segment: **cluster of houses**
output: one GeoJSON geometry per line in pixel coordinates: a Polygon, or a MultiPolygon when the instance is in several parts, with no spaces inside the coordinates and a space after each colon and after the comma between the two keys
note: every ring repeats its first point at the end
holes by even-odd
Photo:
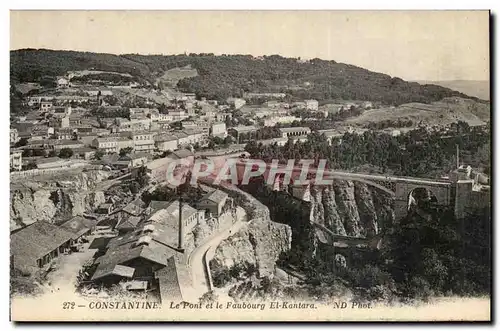
{"type": "MultiPolygon", "coordinates": [[[[214,100],[198,99],[192,93],[179,93],[170,97],[168,103],[161,105],[148,98],[138,106],[108,105],[105,98],[113,96],[117,91],[113,85],[88,86],[72,84],[71,79],[95,71],[75,71],[56,79],[56,92],[27,97],[25,105],[29,111],[25,115],[13,117],[10,133],[11,152],[10,163],[11,172],[26,169],[56,167],[65,163],[58,158],[94,160],[97,154],[116,154],[123,150],[135,153],[148,153],[150,160],[154,155],[180,150],[185,148],[196,149],[208,146],[210,139],[216,137],[224,139],[229,135],[235,138],[228,141],[243,143],[256,138],[254,134],[259,128],[266,127],[284,126],[301,119],[291,114],[295,110],[299,109],[315,112],[331,112],[350,105],[342,104],[327,109],[320,108],[317,100],[307,100],[291,103],[283,102],[285,95],[281,93],[246,93],[242,98],[230,97],[222,104],[214,100]],[[236,111],[253,125],[236,125],[232,119],[236,111]],[[268,100],[259,106],[255,106],[255,99],[264,99],[268,100]],[[101,116],[99,114],[120,114],[120,116],[101,116]],[[70,149],[72,153],[61,153],[70,149]]],[[[264,143],[277,143],[282,145],[289,139],[296,141],[304,141],[311,130],[307,128],[296,127],[281,129],[282,135],[264,143]]]]}
{"type": "Polygon", "coordinates": [[[59,255],[69,254],[80,249],[82,243],[89,243],[89,247],[96,250],[92,266],[88,271],[89,275],[85,282],[89,285],[140,284],[143,290],[154,289],[172,299],[172,291],[181,299],[184,286],[182,282],[189,278],[179,273],[187,272],[185,260],[193,248],[193,244],[186,245],[187,237],[193,238],[192,230],[199,224],[209,219],[219,219],[227,213],[231,213],[234,207],[232,199],[224,192],[217,189],[203,187],[204,193],[200,199],[188,202],[182,202],[178,200],[168,201],[151,201],[146,207],[140,197],[121,208],[113,210],[111,206],[99,206],[105,214],[101,219],[76,216],[58,225],[43,221],[36,222],[11,233],[11,267],[28,274],[50,269],[58,259],[59,255]],[[110,234],[106,236],[98,235],[103,233],[110,234]]]}
{"type": "Polygon", "coordinates": [[[52,158],[53,162],[64,148],[73,151],[69,157],[87,160],[94,159],[97,151],[107,154],[119,153],[123,149],[139,153],[149,153],[151,158],[155,153],[178,150],[184,148],[201,147],[206,146],[210,137],[227,137],[227,131],[225,121],[232,114],[226,110],[220,111],[213,102],[204,100],[197,101],[187,97],[179,97],[174,100],[175,105],[168,109],[168,113],[161,112],[156,108],[128,108],[128,117],[99,118],[89,110],[96,107],[104,113],[120,110],[120,106],[102,105],[101,98],[106,93],[103,89],[94,97],[70,96],[42,96],[30,97],[25,105],[31,110],[25,115],[15,117],[10,130],[11,155],[10,159],[11,171],[19,171],[30,165],[37,168],[55,166],[62,163],[46,162],[45,158],[52,158]],[[88,104],[75,106],[74,101],[88,102],[88,104]],[[180,126],[172,127],[172,123],[183,121],[180,126]]]}

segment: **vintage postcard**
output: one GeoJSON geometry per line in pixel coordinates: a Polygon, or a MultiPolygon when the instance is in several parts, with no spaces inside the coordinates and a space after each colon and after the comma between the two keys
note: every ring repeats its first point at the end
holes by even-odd
{"type": "Polygon", "coordinates": [[[486,11],[25,11],[10,11],[10,305],[12,321],[491,321],[491,128],[489,36],[490,12],[486,11]]]}

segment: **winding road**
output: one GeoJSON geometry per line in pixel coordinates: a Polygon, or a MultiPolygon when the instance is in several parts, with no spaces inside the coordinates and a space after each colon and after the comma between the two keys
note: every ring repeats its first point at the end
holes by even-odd
{"type": "MultiPolygon", "coordinates": [[[[235,222],[223,229],[218,231],[211,236],[201,245],[193,250],[189,256],[187,264],[192,278],[193,290],[190,294],[196,302],[205,293],[211,290],[210,277],[210,271],[207,267],[209,262],[213,257],[215,250],[221,242],[239,231],[244,226],[248,224],[246,221],[246,212],[240,207],[238,207],[236,213],[236,222],[235,222]]],[[[233,217],[233,214],[226,214],[226,217],[233,217]]]]}

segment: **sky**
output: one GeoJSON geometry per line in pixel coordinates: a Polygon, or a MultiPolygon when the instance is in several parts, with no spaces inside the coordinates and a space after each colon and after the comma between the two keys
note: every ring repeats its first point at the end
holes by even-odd
{"type": "Polygon", "coordinates": [[[251,54],[256,56],[277,54],[289,57],[318,58],[351,64],[407,80],[489,80],[489,13],[485,11],[286,11],[10,11],[10,49],[38,48],[87,51],[118,54],[130,53],[149,54],[209,53],[220,54],[251,54]]]}

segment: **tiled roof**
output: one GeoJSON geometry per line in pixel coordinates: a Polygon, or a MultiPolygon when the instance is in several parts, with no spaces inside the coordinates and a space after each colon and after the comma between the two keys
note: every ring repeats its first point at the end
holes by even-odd
{"type": "Polygon", "coordinates": [[[93,227],[94,227],[97,222],[96,220],[90,219],[85,218],[81,216],[75,216],[64,223],[60,225],[60,227],[70,232],[74,233],[73,239],[76,239],[88,231],[93,227]]]}
{"type": "Polygon", "coordinates": [[[214,202],[218,204],[225,200],[226,198],[227,200],[228,194],[220,190],[215,190],[213,191],[208,193],[201,199],[204,200],[209,200],[214,202]]]}
{"type": "Polygon", "coordinates": [[[291,127],[289,128],[280,128],[279,130],[282,132],[289,132],[306,131],[310,131],[312,130],[308,127],[291,127]]]}
{"type": "Polygon", "coordinates": [[[18,264],[31,266],[36,265],[36,260],[56,249],[66,242],[72,239],[74,234],[62,228],[50,223],[42,221],[38,221],[28,226],[18,230],[11,234],[10,238],[11,240],[11,253],[14,257],[14,261],[18,264]]]}
{"type": "Polygon", "coordinates": [[[105,264],[99,264],[99,265],[96,269],[92,277],[92,280],[96,280],[107,276],[114,275],[115,275],[127,278],[132,278],[134,274],[135,270],[135,269],[130,267],[121,265],[105,264]]]}
{"type": "Polygon", "coordinates": [[[192,156],[194,156],[194,153],[189,150],[185,149],[181,149],[183,150],[174,151],[176,152],[171,153],[171,156],[175,156],[180,159],[192,156]]]}
{"type": "Polygon", "coordinates": [[[139,216],[130,216],[120,221],[116,228],[119,229],[134,229],[136,228],[138,223],[140,222],[142,218],[139,216]]]}

